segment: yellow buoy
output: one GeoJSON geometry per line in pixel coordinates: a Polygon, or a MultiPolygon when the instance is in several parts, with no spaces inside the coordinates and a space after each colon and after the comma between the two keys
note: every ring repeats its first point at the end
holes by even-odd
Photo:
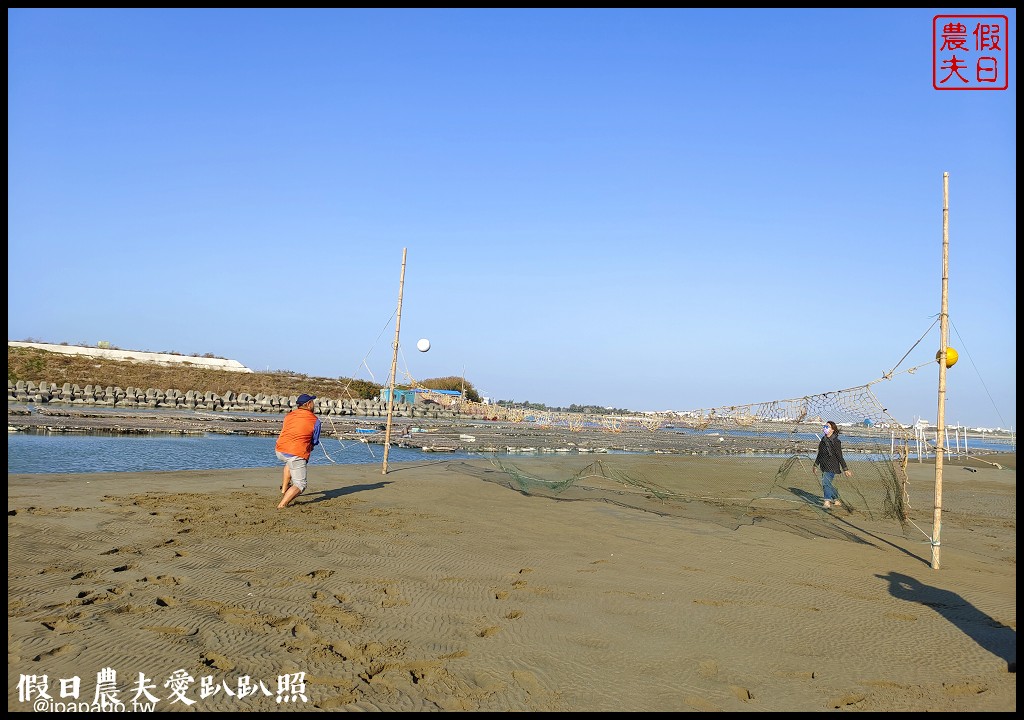
{"type": "MultiPolygon", "coordinates": [[[[954,348],[946,346],[946,367],[950,368],[956,364],[958,360],[958,353],[954,348]]],[[[937,362],[941,359],[942,350],[936,352],[936,360],[937,362]]]]}

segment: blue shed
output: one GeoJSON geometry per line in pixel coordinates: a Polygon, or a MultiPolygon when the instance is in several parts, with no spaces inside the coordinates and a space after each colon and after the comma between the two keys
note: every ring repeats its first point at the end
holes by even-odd
{"type": "MultiPolygon", "coordinates": [[[[413,389],[394,389],[394,402],[397,404],[414,404],[416,400],[416,394],[420,391],[413,389]]],[[[387,403],[389,399],[389,388],[382,388],[380,391],[380,402],[387,403]]]]}
{"type": "MultiPolygon", "coordinates": [[[[457,397],[461,397],[462,393],[456,390],[438,390],[419,388],[413,389],[394,389],[394,402],[397,404],[415,404],[418,400],[418,396],[427,393],[457,397]]],[[[389,391],[387,387],[380,390],[380,401],[384,403],[388,403],[389,391]]]]}

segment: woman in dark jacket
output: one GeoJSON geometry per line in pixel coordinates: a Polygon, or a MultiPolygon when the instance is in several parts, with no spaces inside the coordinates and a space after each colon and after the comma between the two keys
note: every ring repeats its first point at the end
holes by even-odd
{"type": "Polygon", "coordinates": [[[814,464],[815,469],[820,468],[822,473],[822,482],[825,508],[841,507],[842,503],[832,482],[836,474],[842,471],[847,478],[852,475],[843,456],[837,425],[834,421],[828,421],[823,427],[823,435],[819,443],[818,452],[814,464]]]}

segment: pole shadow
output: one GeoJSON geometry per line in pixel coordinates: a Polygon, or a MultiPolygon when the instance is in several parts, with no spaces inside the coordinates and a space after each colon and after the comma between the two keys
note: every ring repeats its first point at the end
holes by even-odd
{"type": "Polygon", "coordinates": [[[409,461],[403,461],[399,464],[389,464],[387,474],[388,475],[400,472],[414,470],[419,468],[450,464],[454,462],[459,462],[458,460],[446,459],[419,462],[409,461]]]}
{"type": "Polygon", "coordinates": [[[896,598],[926,606],[938,613],[987,651],[1006,661],[1008,673],[1016,673],[1016,633],[1014,629],[999,622],[987,614],[977,609],[958,594],[923,583],[914,578],[900,573],[891,572],[886,575],[876,574],[878,578],[888,582],[891,595],[896,598]]]}

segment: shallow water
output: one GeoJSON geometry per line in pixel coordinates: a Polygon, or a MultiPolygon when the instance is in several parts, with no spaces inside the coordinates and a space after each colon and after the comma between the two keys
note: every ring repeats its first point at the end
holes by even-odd
{"type": "MultiPolygon", "coordinates": [[[[276,467],[280,465],[274,452],[275,437],[220,434],[188,435],[169,434],[121,435],[75,433],[65,434],[8,433],[8,474],[44,474],[166,471],[276,467]]],[[[349,464],[374,464],[383,462],[383,445],[326,438],[311,456],[310,465],[349,464]]],[[[489,458],[496,454],[466,451],[427,452],[417,449],[390,447],[388,463],[436,461],[450,459],[489,458]]],[[[971,443],[972,449],[1007,450],[1006,443],[975,441],[971,443]]],[[[853,454],[850,460],[879,459],[856,454],[856,440],[848,437],[843,439],[853,454]]],[[[516,452],[513,457],[544,456],[544,452],[516,452]]],[[[737,456],[764,457],[762,453],[737,456]]],[[[617,454],[626,451],[608,451],[617,454]]]]}
{"type": "MultiPolygon", "coordinates": [[[[63,434],[53,435],[8,433],[8,472],[33,474],[160,471],[276,467],[281,465],[274,452],[276,438],[229,435],[212,433],[196,436],[165,435],[155,436],[63,434]]],[[[383,446],[357,442],[344,443],[328,439],[315,449],[310,459],[310,465],[382,463],[383,446]]],[[[388,463],[484,457],[479,453],[457,452],[424,452],[420,450],[392,447],[388,455],[388,463]]]]}

